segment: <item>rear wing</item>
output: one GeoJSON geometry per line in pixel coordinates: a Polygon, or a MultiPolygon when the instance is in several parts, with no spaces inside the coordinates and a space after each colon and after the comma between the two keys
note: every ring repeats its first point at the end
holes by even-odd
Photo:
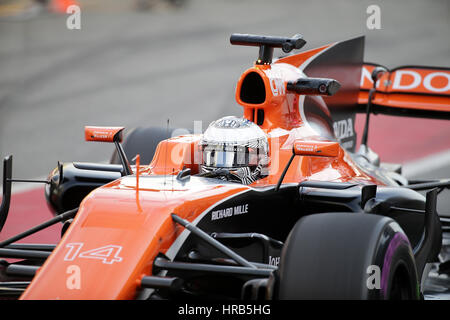
{"type": "MultiPolygon", "coordinates": [[[[378,113],[416,117],[443,119],[450,119],[450,68],[431,67],[419,66],[402,66],[389,71],[383,74],[376,84],[376,91],[372,100],[372,113],[378,113]]],[[[365,112],[369,94],[369,90],[373,88],[373,82],[371,76],[372,71],[378,66],[377,64],[365,63],[362,67],[360,87],[358,98],[359,112],[365,112]]]]}
{"type": "MultiPolygon", "coordinates": [[[[331,117],[331,125],[338,140],[345,149],[354,152],[357,144],[357,139],[355,127],[356,113],[366,113],[369,92],[373,87],[371,73],[379,65],[364,62],[364,46],[365,38],[363,36],[333,43],[317,48],[281,58],[273,63],[288,63],[300,69],[309,77],[328,78],[337,80],[341,84],[341,88],[335,95],[322,97],[325,102],[331,117]]],[[[372,96],[371,113],[379,113],[403,116],[443,119],[450,119],[450,68],[441,67],[411,66],[405,66],[396,68],[384,73],[377,82],[376,91],[372,96]]],[[[309,115],[325,118],[311,101],[315,98],[306,96],[301,107],[307,119],[309,115]]]]}

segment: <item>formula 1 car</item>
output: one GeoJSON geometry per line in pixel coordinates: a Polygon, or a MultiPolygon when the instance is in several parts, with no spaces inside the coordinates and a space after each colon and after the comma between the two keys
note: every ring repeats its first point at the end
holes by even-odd
{"type": "MultiPolygon", "coordinates": [[[[16,260],[2,260],[0,267],[0,294],[26,299],[242,299],[246,300],[285,299],[420,299],[424,297],[424,283],[431,265],[440,275],[450,275],[449,235],[450,219],[437,215],[436,206],[438,192],[450,187],[450,180],[409,181],[401,175],[401,166],[383,164],[367,144],[370,113],[377,113],[450,119],[450,69],[413,66],[390,69],[363,61],[364,37],[338,42],[295,54],[306,42],[301,35],[282,37],[232,34],[230,44],[259,47],[259,55],[253,66],[244,72],[236,84],[236,102],[243,107],[243,118],[226,117],[212,123],[205,132],[170,137],[167,129],[139,128],[124,136],[122,127],[85,127],[85,140],[112,143],[116,148],[111,163],[59,163],[45,182],[45,196],[56,217],[25,232],[0,242],[0,257],[16,260]],[[56,245],[17,242],[55,223],[63,223],[60,242],[56,245]],[[360,148],[356,152],[355,115],[358,111],[367,114],[360,148]],[[281,48],[285,55],[277,59],[273,58],[274,48],[281,48]]],[[[13,182],[28,181],[12,178],[12,155],[4,159],[3,196],[0,211],[0,229],[7,218],[13,182]]]]}

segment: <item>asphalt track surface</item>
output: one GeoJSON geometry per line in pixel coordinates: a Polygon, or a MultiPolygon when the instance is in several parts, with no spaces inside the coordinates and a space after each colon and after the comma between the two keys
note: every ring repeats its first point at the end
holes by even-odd
{"type": "MultiPolygon", "coordinates": [[[[125,126],[131,128],[138,126],[165,126],[168,118],[172,127],[193,128],[193,121],[202,120],[204,130],[210,121],[226,115],[241,115],[241,109],[234,100],[235,85],[241,73],[250,66],[257,55],[257,48],[230,46],[229,37],[232,32],[274,35],[292,35],[300,32],[308,42],[304,49],[310,49],[327,43],[362,35],[366,36],[365,60],[391,67],[406,65],[450,66],[450,2],[446,0],[352,1],[324,1],[190,0],[178,10],[159,2],[151,11],[137,12],[129,2],[114,0],[81,1],[82,9],[81,30],[66,30],[66,16],[43,12],[13,17],[0,17],[0,156],[14,155],[14,176],[22,178],[43,178],[55,167],[57,161],[105,161],[111,157],[112,145],[84,142],[83,125],[125,126]],[[367,30],[367,6],[377,4],[381,9],[381,30],[367,30]]],[[[441,120],[402,119],[395,117],[373,116],[369,139],[372,148],[379,153],[383,161],[407,163],[450,149],[450,124],[441,120]]],[[[13,195],[10,217],[0,238],[4,239],[48,219],[50,215],[45,203],[42,188],[18,192],[13,195]]],[[[419,178],[435,178],[450,177],[450,161],[441,163],[437,166],[415,166],[408,176],[419,178]]],[[[56,225],[25,240],[53,243],[59,239],[60,226],[56,225]]],[[[450,193],[446,190],[440,197],[438,208],[442,213],[450,213],[450,193]]],[[[359,115],[357,125],[360,133],[363,119],[359,115]]]]}

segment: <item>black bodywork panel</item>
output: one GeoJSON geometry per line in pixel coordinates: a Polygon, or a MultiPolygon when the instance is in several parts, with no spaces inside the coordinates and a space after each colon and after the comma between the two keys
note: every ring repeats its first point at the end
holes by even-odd
{"type": "MultiPolygon", "coordinates": [[[[365,212],[361,207],[361,195],[363,186],[355,183],[324,182],[318,181],[307,181],[302,183],[283,185],[277,193],[272,187],[261,189],[255,189],[232,198],[210,209],[197,223],[197,227],[208,233],[243,257],[254,262],[277,266],[281,252],[282,246],[293,226],[302,216],[326,212],[348,212],[348,214],[375,214],[365,212]],[[248,210],[244,213],[236,215],[231,213],[235,211],[248,210]]],[[[425,198],[417,192],[407,188],[378,186],[376,194],[376,200],[384,202],[386,210],[383,215],[393,218],[402,228],[408,237],[413,248],[419,244],[424,230],[424,218],[425,198]]],[[[179,250],[174,260],[190,262],[196,262],[223,263],[227,261],[227,257],[191,233],[179,250]]],[[[193,274],[191,279],[196,285],[197,290],[204,284],[205,293],[219,293],[225,291],[238,295],[243,284],[250,279],[245,277],[238,281],[231,281],[215,282],[214,287],[210,287],[204,277],[210,277],[204,274],[193,274]]],[[[168,273],[174,277],[178,274],[168,273]]],[[[440,242],[435,245],[440,248],[440,242]]]]}

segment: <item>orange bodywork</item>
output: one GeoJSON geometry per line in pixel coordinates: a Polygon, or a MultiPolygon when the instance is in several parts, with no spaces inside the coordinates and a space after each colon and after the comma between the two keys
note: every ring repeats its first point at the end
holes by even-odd
{"type": "Polygon", "coordinates": [[[103,127],[89,126],[85,126],[85,140],[88,141],[109,142],[113,142],[116,137],[118,138],[118,142],[119,141],[123,140],[121,134],[124,128],[125,127],[103,127]]]}
{"type": "MultiPolygon", "coordinates": [[[[159,253],[167,253],[184,229],[172,221],[171,212],[192,222],[217,203],[227,198],[261,187],[275,186],[292,154],[294,144],[301,140],[315,143],[335,157],[296,156],[285,176],[284,183],[298,183],[305,180],[340,181],[352,181],[368,184],[383,184],[361,170],[352,160],[345,150],[334,142],[324,142],[302,117],[299,108],[302,98],[297,94],[286,92],[286,82],[303,76],[298,67],[302,62],[329,46],[324,47],[282,59],[271,65],[255,65],[244,73],[237,83],[236,100],[244,109],[244,118],[254,121],[255,109],[265,109],[265,119],[261,127],[268,135],[270,147],[270,162],[268,175],[248,186],[235,183],[220,183],[209,184],[199,181],[192,175],[190,185],[177,181],[176,176],[183,168],[190,168],[193,175],[199,172],[201,157],[198,146],[201,135],[187,135],[160,141],[151,164],[141,164],[138,175],[126,176],[92,191],[82,202],[76,217],[58,245],[37,273],[31,284],[20,299],[134,299],[142,276],[152,275],[152,262],[159,253]],[[245,103],[239,98],[243,79],[252,71],[263,78],[266,94],[265,102],[258,105],[245,103]]],[[[95,134],[95,128],[86,128],[86,139],[99,139],[95,134]]],[[[115,128],[108,131],[103,141],[110,141],[119,129],[115,128]]]]}
{"type": "Polygon", "coordinates": [[[318,156],[333,157],[337,157],[339,153],[339,145],[337,142],[327,141],[305,141],[302,139],[298,139],[300,140],[294,142],[293,151],[296,155],[308,156],[318,156]]]}
{"type": "Polygon", "coordinates": [[[141,176],[139,193],[136,192],[136,176],[123,178],[98,189],[90,194],[82,203],[77,216],[58,246],[39,271],[20,299],[133,299],[140,280],[143,276],[151,274],[152,261],[159,252],[165,253],[182,230],[172,222],[170,214],[175,213],[185,219],[192,220],[210,206],[224,198],[246,189],[242,186],[218,186],[213,188],[209,185],[199,186],[194,190],[181,187],[168,178],[155,181],[149,177],[141,176]],[[106,250],[95,255],[80,255],[84,252],[109,246],[110,251],[106,250]],[[72,275],[68,271],[74,264],[79,271],[79,275],[72,275]],[[72,287],[70,281],[76,281],[75,276],[79,276],[79,287],[72,287]]]}

